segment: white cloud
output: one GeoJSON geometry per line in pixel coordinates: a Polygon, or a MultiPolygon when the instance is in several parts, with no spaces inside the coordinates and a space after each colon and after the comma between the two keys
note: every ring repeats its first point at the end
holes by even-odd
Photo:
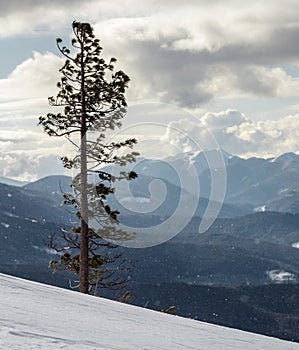
{"type": "Polygon", "coordinates": [[[185,119],[175,122],[170,123],[165,138],[171,144],[175,144],[184,151],[197,151],[196,144],[200,145],[202,149],[210,149],[215,147],[211,142],[210,131],[221,148],[232,154],[246,157],[251,156],[262,156],[267,157],[276,156],[288,152],[299,152],[299,115],[292,115],[286,116],[277,120],[255,121],[235,110],[227,110],[216,113],[207,113],[201,118],[201,122],[196,122],[185,119]],[[181,136],[177,137],[171,129],[176,128],[182,131],[181,136]],[[184,136],[182,132],[187,133],[188,136],[184,136]]]}
{"type": "Polygon", "coordinates": [[[44,1],[42,6],[35,2],[29,0],[24,3],[18,1],[11,5],[2,5],[2,22],[7,30],[2,35],[11,35],[29,33],[40,35],[51,32],[55,29],[55,36],[59,35],[59,30],[65,35],[67,26],[69,34],[71,21],[80,13],[80,20],[90,20],[95,26],[95,31],[102,40],[105,54],[117,56],[120,60],[119,66],[127,71],[132,79],[129,95],[130,100],[153,99],[179,104],[184,107],[194,107],[199,106],[215,98],[240,98],[256,96],[291,96],[298,87],[298,83],[279,66],[285,64],[298,64],[299,51],[297,43],[299,32],[299,22],[297,16],[299,4],[296,0],[276,1],[271,2],[271,12],[268,3],[255,0],[245,4],[241,2],[230,0],[224,1],[186,1],[182,3],[166,1],[162,2],[150,0],[139,2],[135,0],[126,0],[120,4],[116,1],[79,1],[71,6],[69,1],[44,1]],[[41,15],[41,11],[47,11],[47,16],[41,15]]]}
{"type": "Polygon", "coordinates": [[[0,100],[1,106],[6,103],[13,102],[14,103],[25,100],[38,101],[38,99],[43,98],[47,103],[47,97],[56,92],[56,84],[59,79],[59,74],[58,70],[62,66],[63,62],[60,58],[52,53],[41,54],[37,52],[33,52],[33,57],[26,60],[15,68],[13,72],[5,79],[0,79],[0,92],[1,90],[0,100]]]}
{"type": "Polygon", "coordinates": [[[248,65],[246,66],[237,66],[233,67],[229,66],[225,67],[213,66],[209,67],[207,77],[200,84],[201,89],[205,91],[215,98],[227,99],[238,98],[267,97],[284,97],[297,96],[297,91],[299,91],[299,80],[286,73],[281,67],[270,68],[259,66],[254,66],[248,65]]]}
{"type": "Polygon", "coordinates": [[[56,91],[56,84],[59,79],[59,75],[58,70],[62,64],[61,59],[51,53],[42,54],[35,52],[32,57],[21,64],[5,79],[0,79],[0,121],[1,129],[0,136],[8,138],[13,135],[14,141],[21,139],[28,138],[32,142],[42,137],[42,130],[37,127],[38,119],[39,115],[47,112],[51,110],[47,100],[48,96],[55,95],[56,91]]]}
{"type": "Polygon", "coordinates": [[[65,139],[50,138],[43,132],[42,128],[37,126],[39,115],[52,111],[47,100],[48,96],[55,95],[56,91],[56,84],[59,79],[59,74],[58,70],[62,64],[62,60],[51,53],[42,54],[35,52],[32,57],[16,67],[14,71],[5,79],[0,79],[0,123],[1,127],[0,136],[0,163],[1,173],[5,176],[28,180],[32,180],[53,173],[61,173],[63,170],[59,159],[65,143],[65,139]]]}
{"type": "Polygon", "coordinates": [[[178,104],[184,107],[198,107],[214,98],[250,98],[254,96],[271,97],[293,96],[298,87],[298,81],[284,71],[280,65],[287,64],[297,65],[299,53],[296,43],[299,32],[299,23],[294,13],[299,8],[299,4],[293,1],[281,2],[275,0],[269,12],[268,4],[255,1],[245,5],[234,1],[202,3],[187,2],[182,6],[158,6],[152,11],[148,5],[154,2],[144,2],[144,9],[132,15],[129,9],[122,17],[108,15],[95,25],[96,32],[103,40],[104,49],[120,58],[120,63],[132,78],[131,89],[129,95],[131,99],[139,99],[150,98],[178,104]]]}
{"type": "Polygon", "coordinates": [[[71,154],[64,139],[52,138],[50,140],[48,136],[38,129],[34,130],[18,128],[14,130],[1,130],[0,135],[0,164],[1,174],[5,176],[27,181],[32,180],[52,174],[64,173],[60,157],[67,154],[71,154]]]}
{"type": "Polygon", "coordinates": [[[47,155],[27,152],[26,151],[12,152],[0,152],[0,163],[1,171],[2,175],[19,180],[26,181],[33,181],[39,178],[54,174],[59,174],[66,173],[62,166],[59,157],[55,154],[51,154],[47,155]]]}

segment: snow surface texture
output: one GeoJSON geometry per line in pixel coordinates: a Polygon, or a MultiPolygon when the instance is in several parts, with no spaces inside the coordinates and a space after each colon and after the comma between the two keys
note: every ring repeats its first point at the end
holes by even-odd
{"type": "Polygon", "coordinates": [[[245,350],[292,350],[299,349],[299,344],[218,326],[170,315],[83,294],[0,274],[0,349],[14,349],[31,350],[42,349],[49,350],[53,349],[108,350],[161,350],[165,349],[224,350],[228,349],[245,350]]]}

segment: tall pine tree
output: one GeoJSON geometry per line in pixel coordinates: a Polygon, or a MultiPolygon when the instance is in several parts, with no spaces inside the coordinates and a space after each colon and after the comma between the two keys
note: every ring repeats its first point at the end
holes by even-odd
{"type": "Polygon", "coordinates": [[[123,71],[114,71],[115,58],[111,58],[107,63],[102,56],[102,48],[99,41],[94,35],[92,26],[88,23],[82,23],[74,21],[72,27],[74,36],[71,43],[72,49],[63,46],[61,38],[57,38],[57,47],[66,60],[60,71],[61,79],[57,86],[59,90],[57,97],[49,97],[49,104],[60,108],[58,113],[50,113],[39,118],[39,124],[43,126],[44,130],[49,136],[66,137],[78,151],[78,155],[71,158],[64,156],[62,160],[66,168],[78,168],[78,175],[73,182],[74,194],[65,194],[65,203],[73,205],[76,209],[80,223],[79,227],[74,227],[70,233],[63,232],[63,239],[68,243],[66,247],[59,248],[51,241],[51,246],[65,253],[61,255],[60,261],[52,261],[52,265],[63,267],[79,274],[80,278],[80,292],[89,293],[91,287],[100,285],[108,287],[117,284],[117,280],[110,281],[105,284],[105,280],[113,275],[113,271],[105,271],[105,263],[115,263],[118,257],[111,258],[110,254],[102,255],[98,253],[100,247],[112,248],[112,244],[103,242],[103,238],[120,237],[126,238],[125,233],[115,227],[118,212],[112,210],[106,202],[108,195],[114,192],[113,182],[117,180],[131,180],[138,175],[133,172],[121,172],[117,177],[108,172],[101,171],[99,167],[106,164],[117,164],[121,166],[134,161],[138,154],[134,152],[123,155],[115,155],[115,151],[125,147],[132,148],[136,142],[134,138],[119,142],[106,143],[105,138],[105,131],[121,126],[121,119],[125,116],[127,104],[125,97],[125,92],[128,86],[129,78],[123,71]],[[91,173],[96,174],[99,181],[95,186],[88,180],[91,173]],[[89,219],[97,221],[99,229],[95,230],[89,226],[89,219]],[[89,132],[98,132],[97,139],[89,139],[89,132]],[[75,135],[80,135],[78,144],[75,135]],[[80,254],[76,253],[79,249],[80,254]]]}

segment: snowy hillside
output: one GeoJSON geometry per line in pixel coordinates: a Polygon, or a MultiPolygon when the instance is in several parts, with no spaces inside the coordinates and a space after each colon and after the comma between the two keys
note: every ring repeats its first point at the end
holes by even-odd
{"type": "Polygon", "coordinates": [[[255,350],[292,350],[299,349],[299,344],[235,330],[143,309],[136,307],[53,287],[0,274],[0,349],[47,349],[114,350],[137,350],[178,349],[211,350],[218,349],[255,350]]]}

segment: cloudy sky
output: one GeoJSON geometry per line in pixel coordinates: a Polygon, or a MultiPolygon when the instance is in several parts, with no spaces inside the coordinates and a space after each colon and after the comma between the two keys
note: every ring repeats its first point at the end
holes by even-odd
{"type": "Polygon", "coordinates": [[[46,98],[54,94],[59,75],[58,70],[63,62],[56,49],[55,39],[60,36],[68,43],[71,36],[71,24],[72,20],[87,21],[94,26],[96,35],[100,38],[105,57],[114,56],[118,58],[117,68],[125,70],[131,79],[127,97],[130,106],[122,132],[135,136],[139,139],[140,149],[147,156],[165,156],[179,152],[196,150],[217,145],[230,153],[246,157],[253,156],[273,157],[286,152],[299,152],[299,2],[295,0],[254,0],[247,2],[236,0],[188,0],[184,1],[168,0],[123,0],[66,0],[62,1],[0,0],[0,46],[1,54],[0,77],[0,175],[21,179],[30,180],[62,171],[58,157],[68,152],[64,140],[50,138],[37,126],[38,116],[50,111],[46,98]]]}

